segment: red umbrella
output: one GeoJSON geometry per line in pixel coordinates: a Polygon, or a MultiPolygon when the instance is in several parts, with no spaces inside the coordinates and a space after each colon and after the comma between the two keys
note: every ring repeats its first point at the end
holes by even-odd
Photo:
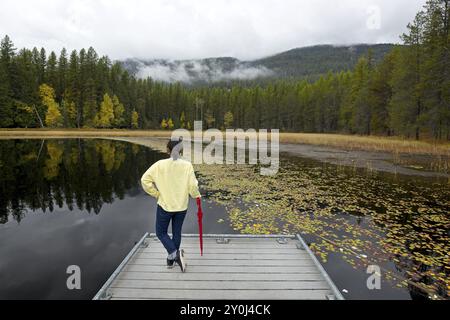
{"type": "Polygon", "coordinates": [[[197,211],[199,230],[200,249],[201,256],[203,256],[203,229],[202,220],[203,214],[201,204],[201,198],[197,198],[196,201],[197,201],[198,213],[197,211]]]}

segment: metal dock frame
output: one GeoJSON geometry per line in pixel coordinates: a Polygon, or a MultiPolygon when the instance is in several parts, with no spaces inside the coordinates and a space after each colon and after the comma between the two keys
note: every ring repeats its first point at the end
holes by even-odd
{"type": "Polygon", "coordinates": [[[329,297],[330,301],[333,298],[337,300],[345,300],[345,299],[342,295],[339,290],[330,277],[320,262],[316,257],[304,240],[299,233],[298,235],[297,233],[296,237],[300,243],[303,250],[306,250],[309,255],[320,272],[330,287],[333,292],[334,296],[335,297],[329,297]]]}
{"type": "MultiPolygon", "coordinates": [[[[253,235],[231,234],[207,234],[202,236],[205,239],[216,239],[216,242],[220,244],[225,244],[229,243],[231,239],[275,239],[278,243],[283,244],[290,240],[298,240],[297,248],[300,250],[305,250],[324,279],[329,286],[333,294],[326,297],[330,300],[344,300],[344,298],[328,274],[314,254],[303,239],[300,234],[294,235],[253,235]]],[[[140,239],[105,283],[92,300],[107,300],[111,298],[111,296],[108,292],[111,285],[140,248],[148,246],[147,239],[153,238],[154,241],[157,241],[156,234],[145,233],[143,237],[140,239]]],[[[199,238],[198,234],[183,234],[183,238],[199,238]]]]}
{"type": "Polygon", "coordinates": [[[134,255],[139,248],[143,246],[145,246],[145,240],[148,238],[149,234],[148,232],[144,234],[144,235],[135,245],[120,264],[115,270],[102,287],[97,293],[94,297],[93,300],[106,300],[110,299],[110,295],[108,294],[108,290],[110,286],[119,274],[127,264],[134,255]]]}

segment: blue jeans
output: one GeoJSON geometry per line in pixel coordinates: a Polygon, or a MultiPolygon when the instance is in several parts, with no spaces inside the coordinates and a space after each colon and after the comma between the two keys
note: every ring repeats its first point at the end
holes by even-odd
{"type": "Polygon", "coordinates": [[[187,210],[179,212],[168,212],[158,205],[156,215],[156,234],[158,238],[161,242],[167,251],[169,255],[176,251],[180,249],[182,231],[182,227],[186,214],[187,210]],[[172,222],[172,238],[167,234],[169,223],[172,222]]]}

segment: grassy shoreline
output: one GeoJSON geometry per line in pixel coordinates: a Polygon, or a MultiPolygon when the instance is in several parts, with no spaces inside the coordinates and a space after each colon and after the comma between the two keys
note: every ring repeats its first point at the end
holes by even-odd
{"type": "MultiPolygon", "coordinates": [[[[280,143],[285,144],[301,144],[316,145],[354,151],[352,150],[376,152],[385,152],[395,154],[425,155],[450,157],[450,143],[446,142],[438,142],[410,140],[396,137],[361,136],[338,134],[317,134],[295,133],[280,133],[280,143]]],[[[0,139],[23,138],[43,138],[86,137],[161,137],[167,138],[171,136],[171,131],[156,130],[137,130],[115,129],[0,129],[0,139]]]]}

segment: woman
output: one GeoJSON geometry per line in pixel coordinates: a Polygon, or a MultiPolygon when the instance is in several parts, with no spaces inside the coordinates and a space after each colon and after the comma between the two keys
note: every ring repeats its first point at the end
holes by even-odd
{"type": "Polygon", "coordinates": [[[141,182],[144,190],[150,195],[154,197],[158,200],[158,205],[156,215],[156,235],[168,252],[167,265],[171,269],[176,262],[184,273],[186,269],[186,265],[184,257],[184,251],[180,248],[182,232],[182,227],[188,207],[189,195],[193,198],[201,198],[198,188],[198,182],[196,178],[192,164],[188,161],[179,158],[179,154],[182,148],[182,140],[170,140],[167,145],[167,150],[170,155],[170,158],[158,161],[149,168],[142,177],[141,182]],[[172,224],[172,239],[167,232],[170,221],[172,224]]]}

